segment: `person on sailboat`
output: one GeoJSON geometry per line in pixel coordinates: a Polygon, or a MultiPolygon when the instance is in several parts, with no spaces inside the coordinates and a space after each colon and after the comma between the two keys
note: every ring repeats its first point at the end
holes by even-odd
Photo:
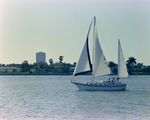
{"type": "Polygon", "coordinates": [[[112,77],[112,82],[115,82],[115,77],[112,77]]]}
{"type": "Polygon", "coordinates": [[[118,83],[120,78],[118,76],[117,79],[117,83],[118,83]]]}

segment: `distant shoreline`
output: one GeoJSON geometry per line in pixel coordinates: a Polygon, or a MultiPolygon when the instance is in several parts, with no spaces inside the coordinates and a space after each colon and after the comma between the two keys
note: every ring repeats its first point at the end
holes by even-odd
{"type": "MultiPolygon", "coordinates": [[[[73,73],[0,73],[0,75],[73,75],[73,73]]],[[[133,75],[150,75],[150,73],[132,73],[134,74],[130,74],[133,75]]],[[[90,74],[85,74],[88,75],[90,74]]]]}
{"type": "Polygon", "coordinates": [[[0,73],[0,75],[72,75],[72,73],[0,73]]]}

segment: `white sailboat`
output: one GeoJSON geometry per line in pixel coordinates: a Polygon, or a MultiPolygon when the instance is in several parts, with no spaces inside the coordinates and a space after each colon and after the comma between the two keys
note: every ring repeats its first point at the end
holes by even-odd
{"type": "MultiPolygon", "coordinates": [[[[91,82],[87,82],[83,83],[74,81],[70,81],[78,87],[78,89],[83,90],[98,90],[102,91],[109,90],[125,90],[127,84],[119,82],[119,78],[118,80],[110,80],[110,79],[107,81],[94,82],[94,78],[100,76],[104,75],[111,74],[111,72],[110,68],[109,68],[105,57],[99,42],[98,33],[97,35],[96,21],[96,17],[94,17],[94,27],[93,52],[93,65],[92,65],[90,57],[88,41],[89,39],[89,34],[93,20],[92,21],[88,31],[87,37],[83,48],[77,64],[76,65],[73,75],[73,77],[87,73],[92,72],[92,78],[91,82]]],[[[125,62],[122,51],[120,43],[120,41],[118,41],[119,45],[118,43],[118,63],[119,67],[118,67],[120,71],[117,78],[122,77],[127,77],[128,73],[127,75],[127,69],[124,68],[127,67],[123,64],[125,64],[125,62]],[[124,73],[125,71],[126,73],[124,73]]]]}

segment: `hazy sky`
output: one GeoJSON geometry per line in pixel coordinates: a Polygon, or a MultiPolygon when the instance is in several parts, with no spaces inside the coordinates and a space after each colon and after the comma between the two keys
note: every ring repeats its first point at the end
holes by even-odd
{"type": "Polygon", "coordinates": [[[6,64],[11,63],[21,63],[25,60],[28,60],[29,63],[34,63],[36,60],[36,53],[41,51],[46,53],[46,61],[48,62],[51,57],[55,63],[59,61],[59,56],[64,56],[64,62],[69,63],[77,62],[85,40],[90,23],[95,15],[97,18],[98,32],[101,45],[107,60],[117,62],[117,50],[118,38],[120,39],[126,61],[130,56],[136,57],[138,63],[139,62],[150,66],[150,0],[0,0],[0,63],[6,64]]]}

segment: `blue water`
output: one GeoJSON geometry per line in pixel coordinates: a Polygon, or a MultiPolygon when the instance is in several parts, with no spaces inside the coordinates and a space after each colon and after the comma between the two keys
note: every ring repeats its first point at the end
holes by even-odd
{"type": "MultiPolygon", "coordinates": [[[[106,120],[150,120],[150,76],[130,76],[129,78],[125,78],[122,80],[128,83],[127,87],[125,91],[79,91],[75,85],[70,83],[71,76],[0,76],[0,120],[60,120],[101,120],[99,119],[106,120]]],[[[89,76],[81,76],[80,79],[85,80],[89,78],[89,76]]],[[[106,75],[103,79],[108,78],[106,75]]]]}

